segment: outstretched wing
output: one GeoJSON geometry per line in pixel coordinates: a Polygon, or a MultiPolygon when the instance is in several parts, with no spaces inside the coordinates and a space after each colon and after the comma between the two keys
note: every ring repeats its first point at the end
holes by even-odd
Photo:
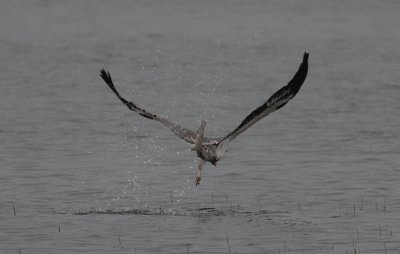
{"type": "Polygon", "coordinates": [[[238,127],[221,139],[218,146],[220,148],[225,147],[226,149],[228,143],[234,139],[240,134],[264,117],[282,107],[292,99],[297,93],[304,82],[307,75],[308,69],[308,53],[304,53],[303,60],[297,72],[290,82],[285,86],[280,89],[276,92],[262,105],[249,114],[241,123],[238,127]]]}
{"type": "Polygon", "coordinates": [[[146,118],[153,120],[159,121],[167,127],[179,137],[189,143],[193,144],[197,134],[193,131],[182,127],[174,122],[164,118],[158,117],[158,116],[147,111],[139,107],[131,101],[127,101],[126,99],[122,97],[116,89],[111,77],[110,73],[100,69],[100,75],[105,82],[119,99],[131,110],[146,118]]]}

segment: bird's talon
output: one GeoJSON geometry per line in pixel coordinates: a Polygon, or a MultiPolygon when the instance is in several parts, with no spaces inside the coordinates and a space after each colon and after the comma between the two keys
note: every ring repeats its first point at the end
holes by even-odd
{"type": "Polygon", "coordinates": [[[195,181],[195,185],[198,186],[200,184],[201,178],[200,177],[196,177],[195,181]]]}

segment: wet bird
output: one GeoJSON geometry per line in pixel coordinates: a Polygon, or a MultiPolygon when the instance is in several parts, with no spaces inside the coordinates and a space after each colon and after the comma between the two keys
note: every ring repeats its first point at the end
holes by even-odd
{"type": "Polygon", "coordinates": [[[200,126],[196,132],[185,128],[179,125],[175,122],[151,113],[122,97],[116,89],[112,79],[110,73],[101,68],[100,72],[100,76],[119,99],[125,105],[131,110],[148,119],[159,121],[167,127],[180,138],[193,145],[191,150],[195,151],[199,159],[197,170],[197,174],[195,178],[195,184],[199,186],[202,175],[202,168],[205,162],[209,162],[214,165],[225,155],[229,143],[239,135],[264,117],[286,105],[298,92],[306,78],[308,70],[308,59],[309,55],[306,51],[303,56],[303,60],[297,72],[287,85],[277,91],[263,104],[250,113],[235,129],[224,136],[219,138],[209,138],[203,135],[206,125],[206,121],[202,121],[200,126]]]}

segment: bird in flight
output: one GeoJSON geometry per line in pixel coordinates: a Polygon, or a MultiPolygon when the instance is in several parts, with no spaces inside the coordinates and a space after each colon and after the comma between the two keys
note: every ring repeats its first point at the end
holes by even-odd
{"type": "Polygon", "coordinates": [[[146,118],[160,122],[168,128],[180,138],[193,145],[191,150],[195,151],[199,159],[195,181],[196,186],[200,184],[202,173],[202,168],[205,162],[209,162],[216,166],[217,162],[225,155],[229,143],[239,135],[264,117],[277,110],[287,104],[297,93],[306,79],[308,68],[308,61],[309,53],[305,52],[303,56],[303,60],[297,72],[287,85],[277,91],[263,104],[250,113],[235,129],[224,136],[219,138],[210,138],[203,135],[207,121],[202,121],[200,126],[197,131],[187,129],[170,120],[149,112],[138,106],[133,102],[127,100],[119,94],[112,80],[110,73],[101,68],[100,72],[100,76],[123,104],[127,106],[131,110],[146,118]]]}

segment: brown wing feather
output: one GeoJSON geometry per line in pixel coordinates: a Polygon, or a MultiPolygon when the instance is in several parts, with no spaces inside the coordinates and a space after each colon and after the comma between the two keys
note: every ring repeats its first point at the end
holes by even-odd
{"type": "Polygon", "coordinates": [[[231,141],[244,131],[250,127],[264,117],[273,112],[277,110],[287,104],[297,93],[304,82],[307,75],[308,69],[308,53],[304,53],[303,60],[298,70],[290,82],[285,86],[280,89],[276,92],[262,105],[253,111],[242,121],[238,127],[228,134],[221,139],[220,143],[224,143],[224,141],[231,141]]]}
{"type": "Polygon", "coordinates": [[[193,131],[185,128],[181,126],[176,123],[165,118],[162,118],[143,109],[139,107],[131,101],[127,101],[126,99],[122,97],[116,89],[111,77],[110,73],[100,69],[100,75],[105,82],[119,99],[131,110],[148,119],[159,121],[167,127],[179,137],[189,143],[193,144],[196,136],[196,133],[193,131]]]}

